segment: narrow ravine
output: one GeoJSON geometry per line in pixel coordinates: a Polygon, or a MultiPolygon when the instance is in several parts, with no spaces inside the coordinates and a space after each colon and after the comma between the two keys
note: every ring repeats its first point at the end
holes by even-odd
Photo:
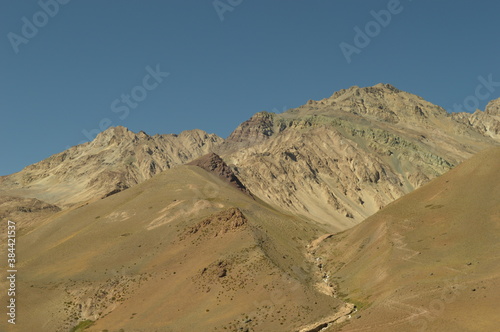
{"type": "Polygon", "coordinates": [[[307,325],[299,329],[298,332],[317,332],[322,331],[330,327],[331,325],[341,323],[351,318],[351,315],[357,311],[354,305],[349,303],[345,303],[343,307],[334,314],[330,316],[323,318],[316,322],[307,325]]]}
{"type": "MultiPolygon", "coordinates": [[[[336,288],[334,283],[330,282],[330,274],[324,270],[324,266],[322,262],[323,258],[316,255],[316,250],[324,239],[325,240],[335,235],[333,234],[326,234],[311,242],[311,243],[307,248],[306,258],[313,263],[316,269],[315,274],[319,282],[315,285],[317,290],[329,296],[336,297],[336,288]]],[[[313,323],[307,325],[300,328],[297,332],[318,332],[323,331],[330,327],[331,325],[341,323],[351,318],[351,315],[357,311],[356,305],[349,303],[345,303],[342,307],[330,316],[325,317],[313,323]]]]}

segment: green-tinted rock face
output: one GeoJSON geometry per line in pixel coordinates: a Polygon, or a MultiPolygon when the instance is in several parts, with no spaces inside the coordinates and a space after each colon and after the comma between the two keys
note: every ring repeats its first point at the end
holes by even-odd
{"type": "Polygon", "coordinates": [[[336,92],[330,97],[319,101],[309,100],[306,105],[278,114],[264,112],[258,113],[238,127],[219,148],[220,155],[236,169],[240,178],[250,191],[268,202],[341,229],[351,227],[387,204],[449,170],[481,149],[499,144],[499,138],[490,134],[495,130],[493,125],[486,130],[475,122],[457,120],[463,115],[450,115],[442,108],[426,101],[419,97],[384,84],[365,88],[354,87],[336,92]]]}

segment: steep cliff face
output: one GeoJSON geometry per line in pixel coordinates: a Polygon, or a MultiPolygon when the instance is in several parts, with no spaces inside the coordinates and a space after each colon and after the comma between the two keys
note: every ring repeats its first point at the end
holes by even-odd
{"type": "Polygon", "coordinates": [[[150,136],[143,132],[135,133],[123,127],[112,127],[98,135],[94,141],[73,147],[40,162],[29,166],[18,173],[0,178],[0,194],[8,194],[35,197],[50,203],[65,206],[111,195],[148,179],[160,172],[173,166],[188,162],[209,152],[215,147],[222,143],[223,139],[213,134],[209,134],[200,130],[185,131],[178,135],[160,135],[150,136]]]}
{"type": "Polygon", "coordinates": [[[319,222],[330,224],[335,229],[344,229],[358,223],[389,203],[449,170],[478,151],[500,143],[493,137],[486,135],[471,124],[457,121],[443,109],[426,101],[419,97],[399,90],[388,84],[379,84],[373,87],[364,88],[354,87],[334,93],[331,97],[318,101],[310,101],[305,105],[280,114],[261,112],[239,126],[218,149],[223,157],[233,168],[244,184],[257,196],[288,211],[308,216],[319,222]]]}

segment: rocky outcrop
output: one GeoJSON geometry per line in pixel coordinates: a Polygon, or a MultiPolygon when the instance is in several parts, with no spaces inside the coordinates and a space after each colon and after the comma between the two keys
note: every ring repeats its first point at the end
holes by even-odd
{"type": "Polygon", "coordinates": [[[488,104],[485,109],[485,113],[491,116],[500,116],[500,98],[493,100],[490,102],[488,104]]]}
{"type": "Polygon", "coordinates": [[[500,99],[498,99],[490,102],[486,107],[485,111],[478,110],[472,114],[464,112],[460,113],[456,113],[452,114],[452,118],[459,122],[464,124],[470,127],[486,137],[490,137],[495,139],[500,140],[500,99]]]}
{"type": "Polygon", "coordinates": [[[217,237],[229,232],[237,230],[247,225],[248,220],[238,208],[231,208],[214,214],[204,219],[198,223],[188,228],[180,237],[182,239],[193,236],[202,237],[204,238],[217,237]]]}
{"type": "Polygon", "coordinates": [[[214,174],[233,185],[233,186],[246,193],[252,196],[250,192],[234,173],[230,167],[224,162],[220,156],[214,153],[210,153],[186,164],[196,166],[197,166],[209,172],[214,174]]]}

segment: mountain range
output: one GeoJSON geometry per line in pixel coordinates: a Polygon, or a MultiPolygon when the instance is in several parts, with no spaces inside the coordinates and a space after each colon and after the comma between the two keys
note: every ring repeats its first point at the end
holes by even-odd
{"type": "Polygon", "coordinates": [[[198,129],[175,134],[150,136],[144,132],[135,133],[123,127],[112,127],[99,134],[93,141],[69,149],[0,179],[0,216],[17,222],[21,301],[18,310],[21,331],[122,331],[411,331],[492,331],[500,324],[494,313],[495,300],[499,300],[498,239],[499,231],[500,99],[491,101],[483,112],[453,114],[417,96],[400,90],[386,83],[369,87],[352,87],[279,114],[261,111],[237,127],[226,140],[198,129]]]}

